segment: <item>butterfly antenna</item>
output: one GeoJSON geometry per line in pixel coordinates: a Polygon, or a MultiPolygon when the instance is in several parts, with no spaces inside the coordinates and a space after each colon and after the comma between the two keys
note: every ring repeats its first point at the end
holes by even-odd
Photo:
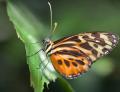
{"type": "Polygon", "coordinates": [[[52,10],[51,3],[49,1],[48,3],[50,11],[50,22],[51,26],[50,24],[51,30],[52,31],[53,22],[52,19],[53,13],[52,15],[52,10]]]}
{"type": "Polygon", "coordinates": [[[54,33],[56,30],[58,23],[56,21],[54,24],[54,29],[53,26],[53,18],[52,7],[50,2],[48,2],[49,7],[50,11],[50,20],[51,24],[50,22],[51,26],[50,24],[52,33],[54,33]]]}

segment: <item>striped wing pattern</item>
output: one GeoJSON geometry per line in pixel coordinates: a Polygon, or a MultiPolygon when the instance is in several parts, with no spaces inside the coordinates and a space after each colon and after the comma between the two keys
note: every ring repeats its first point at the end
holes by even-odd
{"type": "Polygon", "coordinates": [[[75,35],[68,37],[63,38],[52,43],[51,49],[49,51],[51,61],[53,65],[56,70],[57,71],[61,74],[67,78],[72,78],[76,77],[81,74],[87,71],[93,62],[97,59],[107,54],[115,47],[118,42],[119,39],[118,36],[112,33],[98,32],[94,32],[90,33],[83,33],[76,35],[75,35]]]}

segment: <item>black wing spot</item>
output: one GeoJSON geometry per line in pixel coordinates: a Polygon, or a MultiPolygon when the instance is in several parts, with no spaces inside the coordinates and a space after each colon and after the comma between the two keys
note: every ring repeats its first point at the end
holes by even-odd
{"type": "Polygon", "coordinates": [[[92,51],[92,52],[95,57],[97,57],[98,53],[94,48],[92,51]]]}
{"type": "Polygon", "coordinates": [[[74,56],[76,57],[81,56],[81,53],[77,52],[78,51],[68,50],[63,50],[55,52],[57,54],[61,54],[74,56]]]}
{"type": "Polygon", "coordinates": [[[103,38],[95,38],[93,42],[94,42],[100,45],[105,46],[106,44],[103,38]]]}
{"type": "Polygon", "coordinates": [[[90,35],[96,38],[100,38],[100,33],[98,32],[94,32],[90,35]]]}
{"type": "Polygon", "coordinates": [[[81,42],[81,40],[77,37],[79,36],[74,36],[68,40],[71,40],[69,41],[81,42]]]}
{"type": "Polygon", "coordinates": [[[80,60],[76,60],[79,64],[84,65],[86,64],[84,62],[80,60]]]}
{"type": "Polygon", "coordinates": [[[82,44],[80,44],[80,48],[81,47],[88,50],[92,50],[93,48],[88,44],[90,43],[86,42],[82,44]]]}
{"type": "Polygon", "coordinates": [[[73,62],[72,61],[73,66],[77,67],[78,66],[77,63],[73,62]]]}
{"type": "Polygon", "coordinates": [[[67,58],[70,60],[75,60],[72,58],[67,58]]]}
{"type": "Polygon", "coordinates": [[[90,37],[86,35],[85,34],[82,38],[86,40],[90,37]]]}
{"type": "Polygon", "coordinates": [[[60,60],[58,60],[58,64],[61,65],[62,65],[62,61],[60,60]]]}
{"type": "Polygon", "coordinates": [[[108,54],[110,51],[110,49],[104,48],[101,50],[105,53],[103,54],[108,54]]]}
{"type": "Polygon", "coordinates": [[[95,46],[93,47],[98,48],[98,45],[96,44],[93,45],[95,46]]]}
{"type": "Polygon", "coordinates": [[[70,65],[69,61],[65,60],[64,59],[64,63],[65,63],[68,68],[70,65]]]}

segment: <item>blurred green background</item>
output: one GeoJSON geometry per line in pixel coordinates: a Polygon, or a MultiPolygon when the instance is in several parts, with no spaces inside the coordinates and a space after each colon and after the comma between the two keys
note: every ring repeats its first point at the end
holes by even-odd
{"type": "MultiPolygon", "coordinates": [[[[53,10],[53,22],[58,22],[57,32],[53,35],[52,40],[56,40],[65,36],[67,36],[77,34],[81,32],[102,31],[109,32],[113,32],[119,35],[120,37],[120,1],[118,0],[68,0],[51,0],[51,2],[53,10]]],[[[16,32],[13,25],[9,20],[6,9],[6,4],[4,0],[1,0],[0,3],[0,92],[33,92],[33,90],[30,86],[29,70],[27,65],[26,62],[26,58],[24,45],[18,38],[16,34],[16,32]]],[[[75,91],[76,92],[120,92],[120,58],[119,60],[120,54],[120,45],[119,43],[115,49],[114,49],[110,55],[108,55],[94,63],[92,67],[89,71],[78,78],[76,79],[71,80],[67,80],[72,86],[75,91]]],[[[42,21],[43,25],[48,29],[50,29],[50,19],[49,8],[47,2],[47,0],[17,0],[24,4],[29,11],[33,14],[38,21],[42,21]]],[[[52,82],[50,83],[48,89],[46,85],[45,86],[44,92],[64,92],[64,90],[58,80],[56,82],[52,82]]]]}

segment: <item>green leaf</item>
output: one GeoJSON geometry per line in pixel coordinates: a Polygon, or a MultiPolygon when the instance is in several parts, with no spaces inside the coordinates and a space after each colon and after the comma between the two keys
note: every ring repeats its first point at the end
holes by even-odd
{"type": "MultiPolygon", "coordinates": [[[[13,0],[8,0],[7,5],[7,9],[8,15],[10,19],[14,26],[19,39],[24,43],[26,51],[27,59],[27,63],[29,67],[30,73],[31,86],[34,88],[34,92],[42,92],[44,88],[44,83],[49,84],[50,81],[55,81],[55,80],[57,77],[57,75],[54,69],[49,60],[50,59],[47,59],[46,55],[42,50],[42,42],[37,44],[39,37],[41,41],[48,33],[47,29],[45,29],[46,27],[41,23],[43,22],[38,21],[32,14],[25,6],[21,1],[13,0]]],[[[65,90],[69,90],[69,92],[71,92],[73,91],[71,87],[68,83],[68,82],[61,78],[61,81],[62,85],[66,85],[65,90]]]]}
{"type": "Polygon", "coordinates": [[[25,46],[27,56],[31,56],[29,57],[27,57],[28,64],[30,72],[31,85],[33,86],[35,92],[42,92],[44,87],[44,83],[49,83],[49,81],[54,81],[57,77],[54,69],[51,64],[52,63],[47,63],[49,62],[45,54],[42,50],[39,50],[42,48],[42,44],[40,43],[36,43],[38,38],[38,36],[41,40],[43,37],[43,35],[47,35],[44,33],[47,33],[45,28],[40,21],[37,21],[37,20],[30,12],[25,6],[24,4],[19,1],[16,2],[16,1],[9,0],[7,4],[7,9],[8,15],[12,23],[13,23],[17,33],[18,37],[19,38],[21,39],[25,46]],[[47,64],[47,67],[44,66],[47,64]],[[37,52],[39,53],[36,53],[37,52]],[[43,61],[45,62],[42,62],[43,61]]]}

